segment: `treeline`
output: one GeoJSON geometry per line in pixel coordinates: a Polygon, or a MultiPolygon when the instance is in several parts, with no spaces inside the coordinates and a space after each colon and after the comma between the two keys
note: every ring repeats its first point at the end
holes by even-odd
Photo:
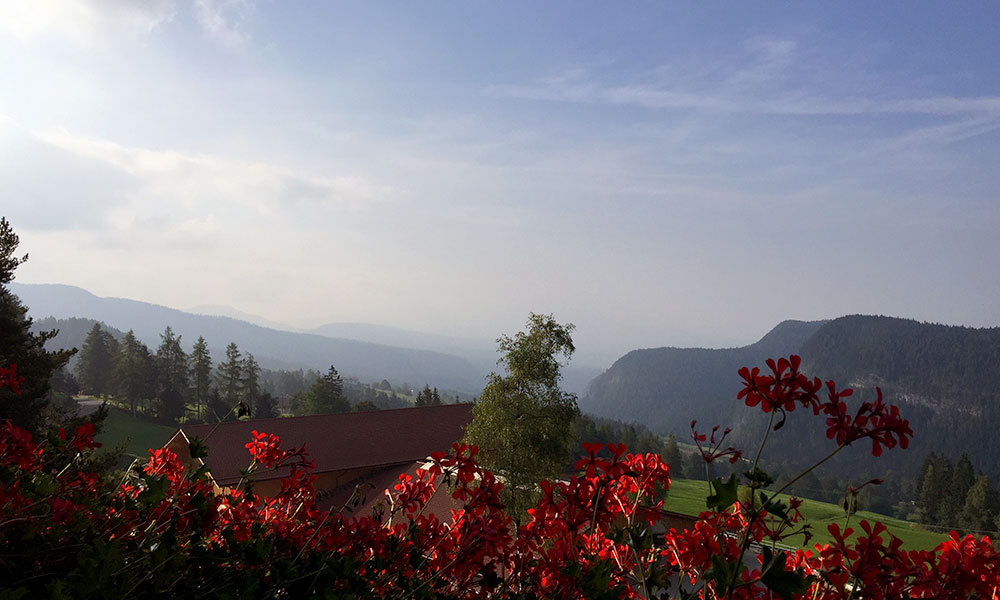
{"type": "Polygon", "coordinates": [[[946,531],[955,530],[980,536],[985,534],[994,535],[1000,528],[1000,494],[990,479],[975,468],[968,455],[963,453],[954,465],[946,456],[931,451],[924,460],[916,488],[915,519],[923,524],[946,531]]]}
{"type": "MultiPolygon", "coordinates": [[[[63,387],[90,395],[109,398],[135,415],[143,415],[167,423],[194,422],[214,422],[246,416],[268,418],[285,415],[327,414],[355,410],[374,410],[409,406],[407,383],[398,391],[386,380],[368,386],[356,380],[344,380],[332,364],[326,373],[310,370],[270,370],[262,368],[251,353],[243,353],[235,343],[228,344],[223,359],[214,362],[204,337],[200,337],[187,352],[182,345],[182,339],[168,326],[160,336],[160,345],[153,351],[130,331],[124,334],[95,322],[83,340],[74,369],[75,378],[63,371],[62,377],[71,380],[63,387]]],[[[417,405],[443,404],[438,388],[427,386],[414,397],[417,405]]]]}

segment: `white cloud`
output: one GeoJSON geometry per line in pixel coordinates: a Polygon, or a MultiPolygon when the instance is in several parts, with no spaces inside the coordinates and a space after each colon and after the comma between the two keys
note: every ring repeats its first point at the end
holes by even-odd
{"type": "Polygon", "coordinates": [[[249,33],[245,31],[245,26],[253,11],[254,7],[250,0],[195,0],[193,7],[196,19],[206,36],[230,50],[243,50],[249,45],[251,38],[249,33]]]}
{"type": "Polygon", "coordinates": [[[534,100],[632,106],[655,109],[685,109],[719,113],[800,116],[838,116],[898,114],[964,118],[968,117],[1000,119],[1000,96],[952,96],[894,97],[881,88],[839,84],[858,75],[815,64],[809,56],[803,56],[796,41],[762,37],[748,40],[737,53],[711,61],[688,56],[674,59],[646,72],[628,74],[609,66],[605,69],[575,67],[523,83],[491,86],[487,91],[499,95],[534,100]],[[841,89],[855,90],[846,95],[841,89]]]}
{"type": "Polygon", "coordinates": [[[379,202],[392,193],[391,188],[355,176],[335,176],[303,172],[280,164],[239,161],[213,155],[201,154],[191,155],[169,150],[155,150],[125,146],[108,140],[78,136],[63,130],[54,130],[38,135],[44,142],[78,156],[98,161],[132,176],[136,187],[132,194],[137,203],[161,206],[194,206],[206,203],[252,208],[264,215],[300,203],[312,203],[350,211],[357,211],[374,202],[379,202]]]}
{"type": "Polygon", "coordinates": [[[0,2],[0,31],[4,31],[23,41],[31,40],[40,36],[53,35],[68,39],[77,45],[90,46],[102,39],[119,35],[133,36],[145,34],[172,20],[176,12],[174,0],[143,0],[139,2],[128,0],[13,0],[8,2],[0,2]]]}

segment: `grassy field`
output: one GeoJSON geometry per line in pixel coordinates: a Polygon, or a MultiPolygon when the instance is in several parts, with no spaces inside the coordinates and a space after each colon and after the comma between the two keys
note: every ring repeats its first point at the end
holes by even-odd
{"type": "MultiPolygon", "coordinates": [[[[944,534],[927,531],[917,524],[861,510],[851,518],[850,525],[856,533],[861,531],[858,523],[863,519],[873,522],[879,521],[886,525],[891,533],[903,540],[905,549],[931,549],[947,538],[944,534]]],[[[683,514],[696,515],[705,509],[705,499],[708,492],[707,482],[696,480],[672,479],[671,487],[666,503],[666,508],[683,514]]],[[[843,529],[845,521],[844,511],[838,505],[805,499],[800,510],[811,527],[813,535],[808,547],[811,548],[815,543],[824,544],[832,540],[827,530],[827,525],[837,522],[843,529]]],[[[789,545],[802,546],[804,540],[800,536],[786,541],[789,545]]],[[[787,501],[787,495],[782,497],[787,501]]]]}
{"type": "Polygon", "coordinates": [[[149,456],[148,449],[161,447],[174,432],[175,428],[149,422],[132,416],[126,411],[112,407],[106,420],[102,431],[95,439],[109,449],[113,449],[124,444],[124,453],[129,459],[137,457],[144,458],[149,456]]]}

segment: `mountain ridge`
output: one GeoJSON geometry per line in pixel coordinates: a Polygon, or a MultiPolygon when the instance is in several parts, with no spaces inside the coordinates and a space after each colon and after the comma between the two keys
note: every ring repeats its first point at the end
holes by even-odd
{"type": "MultiPolygon", "coordinates": [[[[1000,478],[1000,465],[994,458],[1000,450],[1000,438],[994,434],[1000,423],[1000,395],[994,383],[1000,379],[1000,328],[976,328],[926,323],[896,317],[849,315],[825,321],[783,322],[752,345],[723,350],[663,348],[629,352],[593,381],[580,409],[599,416],[641,422],[656,432],[687,437],[691,418],[703,423],[702,430],[719,423],[734,429],[730,442],[745,448],[757,443],[767,418],[759,411],[750,410],[735,398],[742,385],[736,371],[743,366],[764,368],[764,360],[797,353],[803,357],[803,372],[856,390],[849,407],[874,398],[876,385],[881,388],[887,402],[898,405],[916,434],[909,450],[889,452],[878,461],[878,470],[898,469],[911,474],[930,450],[954,457],[965,451],[992,477],[1000,478]]],[[[791,464],[807,462],[826,448],[824,420],[813,416],[809,410],[790,413],[787,426],[771,441],[781,461],[791,464]]],[[[859,447],[844,450],[832,464],[847,472],[869,448],[859,447]]]]}
{"type": "Polygon", "coordinates": [[[418,386],[427,383],[446,389],[475,393],[482,389],[486,374],[463,358],[429,350],[401,348],[364,341],[329,337],[313,333],[276,330],[225,316],[197,315],[156,304],[121,298],[102,298],[84,289],[63,284],[27,284],[10,282],[11,289],[29,309],[29,315],[38,319],[50,316],[61,318],[79,317],[95,319],[123,331],[134,330],[137,337],[152,348],[159,346],[159,334],[169,325],[189,345],[199,336],[204,336],[216,361],[222,357],[227,343],[235,342],[243,353],[253,353],[261,365],[270,368],[312,368],[323,371],[333,363],[344,375],[375,381],[385,378],[418,386]]]}

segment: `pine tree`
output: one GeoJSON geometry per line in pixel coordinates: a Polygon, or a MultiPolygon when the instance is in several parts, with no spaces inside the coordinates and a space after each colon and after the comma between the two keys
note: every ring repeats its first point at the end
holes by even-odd
{"type": "Polygon", "coordinates": [[[190,376],[192,383],[192,398],[195,404],[198,420],[204,420],[203,408],[207,405],[211,382],[212,364],[210,353],[204,337],[200,336],[194,345],[189,356],[190,370],[190,376]]]}
{"type": "Polygon", "coordinates": [[[277,406],[277,400],[273,395],[267,392],[263,392],[257,396],[253,404],[253,417],[259,419],[271,418],[278,417],[277,406]]]}
{"type": "Polygon", "coordinates": [[[925,466],[921,469],[923,476],[919,486],[920,491],[917,499],[918,517],[920,522],[926,524],[940,524],[941,509],[952,477],[952,467],[945,457],[931,453],[925,461],[925,466]]]}
{"type": "Polygon", "coordinates": [[[967,454],[963,452],[952,471],[950,486],[945,491],[941,505],[938,509],[939,520],[941,524],[951,526],[958,522],[958,517],[963,508],[970,490],[976,481],[976,473],[967,454]]]}
{"type": "MultiPolygon", "coordinates": [[[[218,365],[216,373],[216,384],[220,394],[223,405],[227,407],[226,412],[233,408],[240,400],[241,395],[242,369],[241,353],[235,343],[230,343],[226,349],[226,360],[218,365]]],[[[223,414],[217,414],[216,418],[223,419],[223,414]]]]}
{"type": "Polygon", "coordinates": [[[975,534],[977,538],[988,533],[992,534],[994,522],[997,515],[997,491],[991,486],[987,476],[983,475],[977,477],[972,487],[970,488],[963,507],[958,516],[958,525],[963,532],[975,534]]]}
{"type": "Polygon", "coordinates": [[[343,381],[335,367],[331,365],[327,373],[323,377],[324,381],[329,385],[331,390],[338,396],[343,396],[343,381]]]}
{"type": "Polygon", "coordinates": [[[100,323],[95,322],[87,336],[80,351],[80,355],[76,367],[76,376],[83,392],[97,396],[101,396],[114,392],[114,380],[115,362],[118,353],[117,344],[112,336],[107,332],[103,330],[100,323]]]}
{"type": "Polygon", "coordinates": [[[155,372],[150,350],[136,338],[133,331],[129,330],[121,342],[115,370],[116,389],[118,396],[128,401],[131,413],[135,416],[138,403],[144,399],[151,397],[154,392],[155,372]]]}
{"type": "Polygon", "coordinates": [[[181,346],[181,336],[176,336],[168,325],[161,337],[161,343],[156,353],[155,361],[157,366],[158,382],[158,415],[162,420],[173,423],[178,421],[183,416],[185,405],[185,395],[189,386],[188,358],[181,346]]]}
{"type": "Polygon", "coordinates": [[[670,434],[664,446],[662,453],[662,458],[664,462],[670,466],[670,472],[673,477],[682,478],[684,471],[683,457],[680,451],[675,435],[670,434]]]}
{"type": "Polygon", "coordinates": [[[261,370],[259,365],[254,358],[252,354],[248,353],[242,364],[242,373],[243,371],[242,385],[244,400],[251,407],[255,406],[260,395],[260,376],[261,370]]]}
{"type": "Polygon", "coordinates": [[[342,381],[335,368],[331,365],[330,370],[323,377],[318,377],[310,387],[303,395],[299,409],[302,414],[327,414],[349,412],[351,408],[350,402],[343,395],[343,386],[342,381]]]}
{"type": "Polygon", "coordinates": [[[6,285],[14,279],[14,272],[19,265],[27,260],[27,253],[22,257],[15,256],[20,240],[5,218],[0,217],[0,366],[16,365],[18,375],[24,378],[20,385],[21,392],[19,396],[7,388],[0,389],[0,421],[10,419],[15,424],[37,435],[44,425],[44,414],[49,401],[50,377],[63,366],[77,350],[45,351],[44,343],[58,334],[57,330],[35,333],[31,331],[32,319],[27,316],[27,309],[6,285]]]}

